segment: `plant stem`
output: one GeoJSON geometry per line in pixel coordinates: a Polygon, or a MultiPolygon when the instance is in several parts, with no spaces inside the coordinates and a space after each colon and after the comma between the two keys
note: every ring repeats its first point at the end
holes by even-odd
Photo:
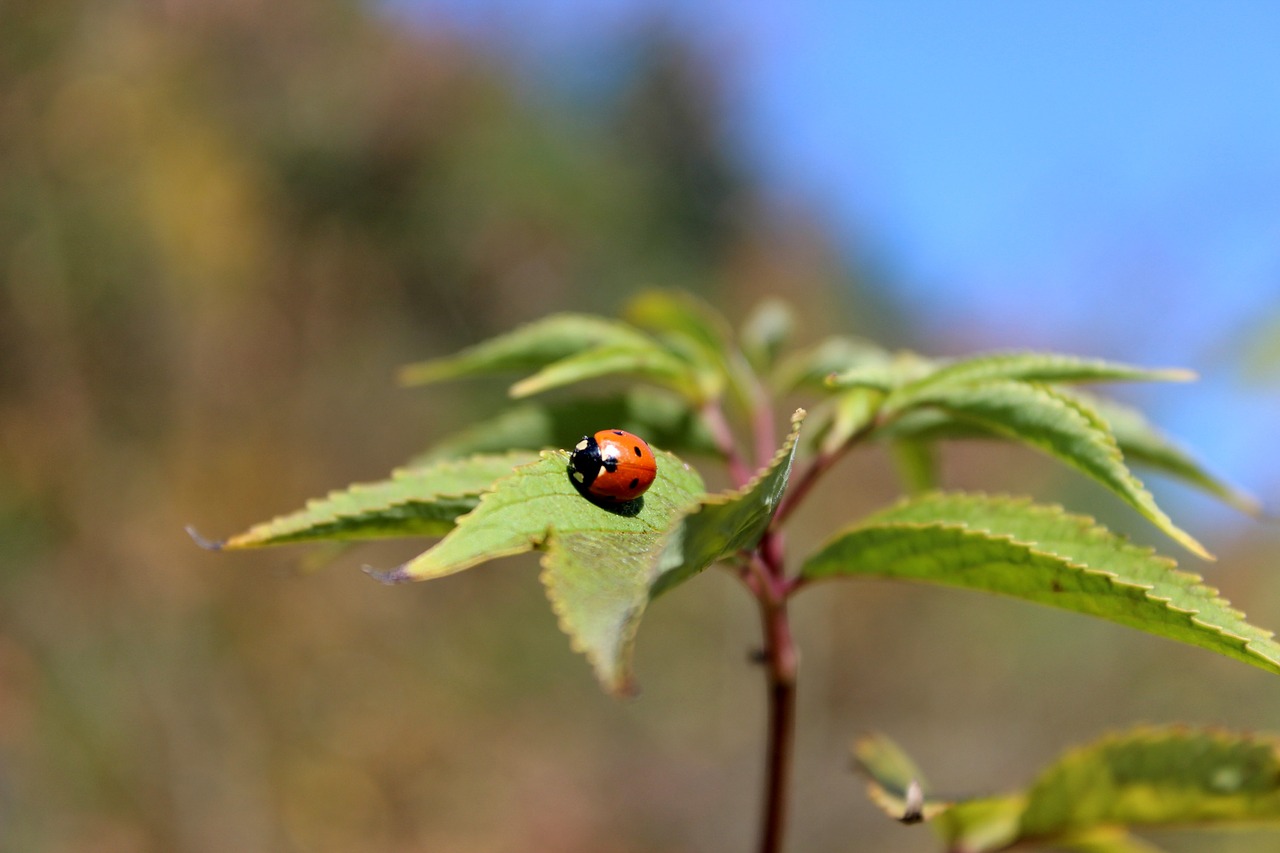
{"type": "Polygon", "coordinates": [[[777,533],[767,533],[760,543],[758,554],[763,567],[761,588],[757,596],[761,609],[764,639],[764,660],[768,689],[768,728],[766,746],[765,788],[760,853],[777,853],[781,852],[786,827],[793,752],[798,655],[792,638],[787,607],[791,583],[783,571],[781,535],[777,533]]]}
{"type": "Polygon", "coordinates": [[[720,400],[712,400],[703,405],[703,417],[719,449],[724,456],[730,476],[737,488],[749,481],[752,473],[740,455],[731,429],[726,419],[720,400]]]}
{"type": "Polygon", "coordinates": [[[768,684],[768,735],[767,740],[765,797],[760,847],[761,853],[779,853],[782,848],[787,819],[794,735],[795,712],[796,656],[785,603],[771,604],[762,602],[762,615],[765,631],[765,662],[768,684]]]}

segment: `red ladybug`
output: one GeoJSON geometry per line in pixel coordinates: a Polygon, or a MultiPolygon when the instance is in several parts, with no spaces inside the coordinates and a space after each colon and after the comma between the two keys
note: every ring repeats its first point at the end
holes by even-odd
{"type": "Polygon", "coordinates": [[[585,436],[576,446],[569,459],[570,475],[576,485],[592,498],[605,502],[624,502],[633,500],[645,492],[655,480],[657,472],[656,459],[646,442],[631,433],[615,429],[597,431],[593,436],[585,436]]]}

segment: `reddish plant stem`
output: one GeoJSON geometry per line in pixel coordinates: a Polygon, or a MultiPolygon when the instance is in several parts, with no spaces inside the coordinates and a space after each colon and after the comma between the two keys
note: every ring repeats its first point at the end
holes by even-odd
{"type": "Polygon", "coordinates": [[[846,451],[868,434],[879,423],[878,419],[876,424],[868,425],[852,435],[841,445],[832,449],[822,449],[810,462],[808,466],[791,484],[784,495],[771,523],[773,529],[779,529],[796,507],[801,503],[823,475],[835,465],[846,451]]]}
{"type": "Polygon", "coordinates": [[[760,544],[757,557],[761,584],[756,596],[760,606],[764,639],[764,662],[768,688],[768,725],[766,745],[765,788],[759,853],[779,853],[782,849],[789,809],[789,794],[792,771],[798,655],[790,629],[787,606],[791,585],[783,567],[781,534],[766,533],[760,544]]]}
{"type": "Polygon", "coordinates": [[[735,485],[739,487],[750,481],[751,473],[738,451],[737,445],[724,413],[723,407],[719,400],[709,400],[702,407],[703,417],[720,452],[724,455],[728,471],[735,485]]]}
{"type": "Polygon", "coordinates": [[[759,853],[779,853],[782,848],[787,823],[794,737],[797,668],[798,658],[790,628],[787,609],[789,586],[781,561],[781,547],[778,534],[767,534],[760,544],[759,559],[764,569],[765,587],[758,596],[764,633],[764,660],[768,689],[768,725],[766,746],[765,787],[759,853]]]}

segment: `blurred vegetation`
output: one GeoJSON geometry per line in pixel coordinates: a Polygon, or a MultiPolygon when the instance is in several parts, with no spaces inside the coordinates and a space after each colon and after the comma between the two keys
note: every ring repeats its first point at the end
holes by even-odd
{"type": "MultiPolygon", "coordinates": [[[[817,295],[840,268],[820,236],[769,219],[757,192],[726,153],[714,115],[715,79],[675,42],[657,36],[634,46],[634,67],[594,106],[557,98],[444,35],[411,31],[357,2],[99,2],[18,0],[0,5],[0,851],[396,850],[664,849],[669,809],[655,802],[625,843],[606,806],[582,807],[582,787],[628,799],[629,787],[593,779],[625,772],[590,758],[590,722],[560,714],[560,703],[595,690],[553,627],[530,576],[481,582],[493,609],[475,610],[450,633],[456,657],[421,622],[450,623],[477,591],[464,582],[430,598],[388,594],[354,572],[293,578],[294,554],[257,562],[285,570],[272,575],[204,558],[181,533],[184,522],[225,531],[346,480],[375,477],[475,414],[477,399],[446,390],[424,399],[394,388],[393,369],[560,308],[613,310],[630,290],[662,283],[722,294],[732,281],[735,305],[778,290],[800,293],[815,316],[841,310],[817,295]],[[471,743],[465,762],[501,771],[515,785],[490,791],[481,774],[459,776],[453,742],[471,743]],[[506,638],[487,632],[527,614],[543,631],[506,638]],[[565,668],[542,682],[542,658],[565,668]]],[[[617,726],[618,709],[601,704],[594,725],[617,726]]]]}
{"type": "MultiPolygon", "coordinates": [[[[645,33],[610,96],[585,105],[547,90],[443,33],[414,31],[355,0],[11,0],[0,5],[0,850],[113,853],[177,851],[655,851],[744,849],[753,832],[762,708],[745,653],[754,639],[750,603],[714,576],[652,614],[638,666],[656,671],[641,702],[621,706],[602,696],[547,614],[528,562],[435,584],[388,590],[347,569],[299,577],[296,553],[216,559],[196,551],[181,530],[190,521],[216,536],[351,480],[374,479],[496,399],[468,389],[396,389],[393,370],[557,309],[613,310],[631,290],[654,284],[695,288],[739,318],[761,296],[783,292],[803,308],[807,333],[894,328],[811,220],[778,214],[727,149],[717,123],[715,74],[668,36],[645,33]]],[[[800,604],[808,692],[802,699],[795,850],[847,849],[853,808],[870,849],[928,849],[929,840],[878,827],[835,745],[861,727],[887,729],[933,765],[965,769],[989,790],[1103,725],[1180,703],[1176,682],[1153,671],[1163,646],[1055,615],[875,585],[800,604]],[[1115,662],[1074,682],[1031,668],[997,638],[1015,630],[1049,648],[1064,631],[1115,662]],[[896,622],[908,600],[921,625],[905,633],[896,622]],[[1131,698],[1108,705],[1087,698],[1109,689],[1131,698]]],[[[855,461],[825,493],[844,519],[894,493],[880,466],[855,461]]],[[[1178,648],[1170,653],[1210,673],[1223,690],[1192,702],[1206,716],[1247,703],[1257,675],[1178,648]]],[[[1005,476],[981,454],[949,463],[960,484],[1005,476]]],[[[373,545],[359,559],[386,566],[401,554],[373,545]]]]}

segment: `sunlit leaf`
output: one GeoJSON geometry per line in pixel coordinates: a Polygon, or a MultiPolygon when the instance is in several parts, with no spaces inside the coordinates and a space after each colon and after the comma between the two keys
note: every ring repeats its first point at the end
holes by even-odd
{"type": "Polygon", "coordinates": [[[860,769],[869,777],[870,798],[896,819],[914,804],[952,850],[983,853],[1014,849],[1066,849],[1090,853],[1160,853],[1158,848],[1130,834],[1130,829],[1189,826],[1229,828],[1261,823],[1280,825],[1280,741],[1276,737],[1180,727],[1151,727],[1113,735],[1065,754],[1046,768],[1030,788],[1015,793],[945,802],[926,799],[910,804],[908,792],[912,780],[921,779],[915,765],[891,740],[879,735],[858,740],[854,751],[860,769]]]}
{"type": "Polygon", "coordinates": [[[772,461],[740,490],[705,496],[679,521],[670,533],[659,561],[654,591],[655,595],[685,581],[719,560],[754,546],[766,531],[787,485],[804,411],[798,410],[792,420],[792,430],[772,461]]]}
{"type": "MultiPolygon", "coordinates": [[[[1261,509],[1256,499],[1210,473],[1203,464],[1157,429],[1137,410],[1106,398],[1082,395],[1078,390],[1071,395],[1082,399],[1107,422],[1127,464],[1148,469],[1184,482],[1215,496],[1246,513],[1260,515],[1261,509]]],[[[967,420],[940,409],[913,409],[891,422],[877,433],[889,439],[904,437],[930,442],[964,439],[1004,439],[1008,437],[973,420],[967,420]]]]}
{"type": "Polygon", "coordinates": [[[1036,506],[1025,500],[965,494],[941,494],[908,500],[839,534],[805,562],[801,575],[808,580],[836,577],[873,576],[940,584],[1000,594],[1098,617],[1213,651],[1274,673],[1280,673],[1280,647],[1269,632],[1254,626],[1194,575],[1174,569],[1174,563],[1105,530],[1089,518],[1067,514],[1058,507],[1036,506]]]}
{"type": "Polygon", "coordinates": [[[655,450],[659,476],[651,488],[637,500],[614,508],[602,507],[582,497],[567,475],[568,455],[565,451],[544,451],[539,459],[497,483],[439,544],[412,560],[378,578],[391,582],[439,578],[503,556],[542,549],[543,581],[563,629],[571,636],[574,647],[588,657],[605,689],[624,694],[632,688],[630,661],[634,636],[656,578],[654,566],[671,526],[701,497],[704,487],[698,473],[668,452],[655,450]]]}
{"type": "Polygon", "coordinates": [[[889,738],[878,734],[858,738],[853,749],[856,765],[868,777],[868,794],[874,803],[893,819],[906,823],[912,823],[931,820],[951,804],[927,797],[927,784],[920,770],[899,746],[889,738]]]}
{"type": "Polygon", "coordinates": [[[603,346],[576,353],[546,366],[531,376],[514,384],[509,391],[512,397],[521,398],[590,380],[611,377],[646,381],[673,389],[694,400],[702,400],[706,396],[693,367],[656,343],[647,343],[643,347],[628,344],[603,346]]]}
{"type": "Polygon", "coordinates": [[[1149,842],[1135,836],[1120,827],[1102,826],[1090,830],[1072,834],[1056,841],[1053,846],[1079,853],[1163,853],[1162,849],[1149,842]]]}
{"type": "Polygon", "coordinates": [[[975,421],[981,426],[1041,450],[1091,476],[1117,494],[1166,534],[1197,555],[1207,559],[1213,559],[1198,541],[1175,525],[1158,506],[1151,495],[1126,466],[1121,452],[1106,421],[1081,400],[1050,386],[1010,380],[995,380],[975,385],[941,385],[913,396],[914,404],[940,407],[954,415],[975,421]]]}
{"type": "Polygon", "coordinates": [[[573,314],[555,314],[463,350],[455,355],[408,365],[401,369],[400,377],[402,382],[415,385],[451,379],[502,372],[526,372],[536,370],[588,349],[611,346],[641,349],[654,346],[654,342],[637,330],[623,323],[591,315],[573,314]]]}
{"type": "Polygon", "coordinates": [[[727,382],[742,403],[750,401],[755,382],[749,363],[739,349],[728,321],[708,304],[687,292],[675,290],[652,290],[641,293],[629,302],[623,315],[629,322],[653,335],[684,356],[698,376],[698,383],[706,399],[718,398],[727,382]]]}
{"type": "Polygon", "coordinates": [[[1214,496],[1244,512],[1255,516],[1261,514],[1261,507],[1255,498],[1210,473],[1202,463],[1150,423],[1139,410],[1111,400],[1091,397],[1090,402],[1108,423],[1125,458],[1131,464],[1143,466],[1183,481],[1214,496]]]}
{"type": "Polygon", "coordinates": [[[733,337],[730,326],[722,316],[703,301],[684,291],[668,290],[651,290],[640,293],[627,304],[622,315],[628,322],[656,336],[677,334],[695,342],[712,357],[731,346],[733,337]]]}
{"type": "Polygon", "coordinates": [[[929,442],[905,438],[901,438],[891,442],[892,455],[897,469],[908,493],[913,495],[927,492],[938,488],[938,461],[935,447],[929,442]]]}
{"type": "Polygon", "coordinates": [[[943,364],[925,375],[902,386],[885,402],[889,411],[910,407],[921,398],[928,398],[934,390],[944,386],[958,386],[1001,380],[1012,380],[1041,383],[1109,382],[1120,381],[1186,381],[1196,378],[1193,372],[1177,369],[1150,369],[1101,360],[1051,353],[1021,352],[999,352],[979,355],[943,364]]]}
{"type": "Polygon", "coordinates": [[[824,384],[828,390],[835,389],[865,388],[877,390],[889,394],[935,371],[936,362],[909,351],[901,351],[883,359],[869,359],[826,377],[824,384]]]}
{"type": "Polygon", "coordinates": [[[831,375],[866,366],[877,366],[892,360],[892,354],[877,345],[861,339],[843,336],[837,336],[828,338],[813,346],[795,353],[781,360],[771,377],[771,385],[781,393],[804,389],[830,390],[827,381],[831,375]]]}
{"type": "Polygon", "coordinates": [[[1280,742],[1274,736],[1233,734],[1223,731],[1171,727],[1143,729],[1109,737],[1094,744],[1071,751],[1049,767],[1029,789],[1020,827],[1021,838],[1052,838],[1106,825],[1139,826],[1280,822],[1280,742]]]}
{"type": "Polygon", "coordinates": [[[480,455],[396,471],[389,480],[352,486],[308,502],[303,509],[257,525],[216,545],[221,548],[238,549],[316,540],[343,540],[409,536],[441,536],[453,528],[456,519],[474,509],[481,494],[497,480],[510,474],[515,466],[528,463],[535,455],[528,453],[505,453],[493,455],[480,455]]]}
{"type": "Polygon", "coordinates": [[[578,399],[549,403],[526,403],[510,407],[496,417],[482,421],[437,443],[413,464],[448,458],[518,449],[570,448],[585,434],[590,434],[602,428],[619,428],[641,436],[650,443],[679,452],[691,451],[708,455],[719,455],[719,450],[701,418],[695,415],[686,401],[671,393],[649,388],[638,387],[616,397],[578,399]]]}
{"type": "Polygon", "coordinates": [[[743,323],[740,335],[744,352],[755,369],[763,374],[771,370],[777,362],[782,351],[792,337],[796,323],[794,313],[790,305],[782,299],[768,298],[759,303],[743,323]]]}
{"type": "Polygon", "coordinates": [[[883,392],[869,388],[851,388],[835,395],[823,403],[823,415],[816,433],[815,441],[820,452],[827,454],[835,454],[856,435],[866,432],[872,427],[884,396],[883,392]]]}

